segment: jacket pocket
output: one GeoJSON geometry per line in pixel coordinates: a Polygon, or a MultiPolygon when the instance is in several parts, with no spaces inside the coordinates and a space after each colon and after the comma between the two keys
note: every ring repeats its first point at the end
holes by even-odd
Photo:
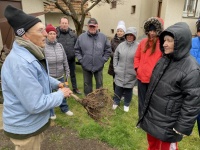
{"type": "Polygon", "coordinates": [[[83,57],[81,61],[82,67],[87,70],[90,68],[91,68],[92,64],[92,60],[91,57],[87,56],[83,56],[83,57]]]}
{"type": "Polygon", "coordinates": [[[172,109],[175,101],[173,100],[169,100],[169,99],[168,97],[168,102],[165,110],[165,114],[168,116],[171,116],[172,112],[172,109]]]}

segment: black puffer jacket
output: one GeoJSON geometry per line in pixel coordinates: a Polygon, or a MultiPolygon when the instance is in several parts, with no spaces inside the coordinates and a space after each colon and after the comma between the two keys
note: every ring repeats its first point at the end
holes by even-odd
{"type": "Polygon", "coordinates": [[[108,74],[113,76],[115,73],[114,74],[113,61],[113,55],[117,47],[121,42],[125,41],[125,37],[124,36],[120,38],[116,36],[118,35],[116,33],[114,37],[111,41],[111,46],[112,52],[110,56],[111,58],[108,71],[108,74]]]}
{"type": "Polygon", "coordinates": [[[172,54],[164,55],[159,61],[155,67],[152,75],[146,96],[144,108],[142,114],[142,116],[139,120],[138,125],[144,130],[151,135],[163,141],[170,142],[176,142],[181,141],[182,135],[177,134],[173,131],[173,127],[177,131],[185,135],[190,135],[194,126],[196,118],[199,113],[200,109],[200,69],[196,61],[189,53],[191,45],[191,38],[192,38],[190,30],[186,23],[178,23],[172,26],[171,26],[161,33],[160,38],[160,44],[161,50],[164,54],[163,42],[164,44],[164,36],[170,32],[174,37],[174,51],[172,54]]]}
{"type": "Polygon", "coordinates": [[[74,46],[76,42],[77,38],[77,37],[73,31],[72,31],[69,27],[67,31],[62,31],[59,27],[55,30],[57,30],[57,41],[63,45],[65,52],[67,56],[68,61],[73,61],[71,62],[75,61],[75,53],[74,46]]]}

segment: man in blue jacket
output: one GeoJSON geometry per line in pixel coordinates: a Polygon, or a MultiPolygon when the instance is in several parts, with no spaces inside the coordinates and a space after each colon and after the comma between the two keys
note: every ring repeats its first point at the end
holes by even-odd
{"type": "Polygon", "coordinates": [[[11,140],[14,144],[16,149],[20,150],[24,149],[29,150],[40,150],[40,145],[44,137],[43,131],[49,126],[50,110],[51,109],[60,105],[64,97],[69,97],[72,92],[69,88],[61,88],[56,92],[52,93],[52,89],[57,89],[63,86],[61,82],[49,76],[48,64],[44,56],[44,51],[45,41],[47,34],[45,30],[45,27],[38,18],[25,14],[23,11],[9,5],[8,5],[5,10],[4,14],[10,24],[14,30],[16,36],[10,53],[3,64],[1,73],[3,97],[4,97],[3,112],[3,122],[4,132],[11,140]]]}
{"type": "MultiPolygon", "coordinates": [[[[197,36],[192,39],[192,47],[190,51],[191,55],[197,60],[198,64],[200,64],[200,19],[196,22],[197,32],[197,36]]],[[[200,113],[197,118],[197,122],[199,134],[200,137],[200,113]]]]}
{"type": "Polygon", "coordinates": [[[75,45],[75,54],[82,67],[83,71],[84,87],[84,94],[86,95],[92,92],[93,87],[92,84],[92,80],[93,76],[95,77],[96,85],[96,89],[102,88],[103,84],[103,77],[102,72],[105,62],[108,60],[111,53],[111,46],[106,36],[98,31],[98,24],[96,19],[95,18],[91,18],[88,22],[88,31],[84,33],[83,33],[79,36],[75,45]]]}

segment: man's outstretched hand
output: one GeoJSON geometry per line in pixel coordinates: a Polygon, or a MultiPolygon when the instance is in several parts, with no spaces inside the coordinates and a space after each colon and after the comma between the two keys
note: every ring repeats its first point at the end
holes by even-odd
{"type": "Polygon", "coordinates": [[[59,88],[59,91],[60,89],[63,93],[65,98],[66,96],[67,98],[70,97],[73,92],[68,88],[64,87],[63,88],[59,88]]]}
{"type": "Polygon", "coordinates": [[[68,86],[68,82],[63,82],[65,83],[59,83],[58,85],[60,91],[61,89],[62,93],[63,91],[64,97],[70,97],[73,92],[72,92],[68,86]]]}

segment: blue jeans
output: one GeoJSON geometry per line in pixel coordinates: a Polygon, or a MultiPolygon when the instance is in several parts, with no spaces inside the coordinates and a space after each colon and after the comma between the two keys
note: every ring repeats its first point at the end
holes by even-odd
{"type": "Polygon", "coordinates": [[[132,99],[133,89],[134,88],[126,88],[120,87],[116,85],[115,86],[115,87],[114,102],[117,106],[118,104],[119,106],[122,95],[124,96],[124,106],[128,106],[127,107],[129,106],[132,99]]]}
{"type": "Polygon", "coordinates": [[[76,74],[75,71],[76,67],[75,69],[76,66],[75,61],[68,61],[70,72],[70,77],[73,91],[74,90],[78,89],[77,88],[76,74]]]}
{"type": "MultiPolygon", "coordinates": [[[[67,100],[68,99],[64,98],[60,106],[59,106],[61,111],[64,113],[68,111],[69,110],[67,102],[67,100]]],[[[55,115],[54,108],[50,110],[50,116],[54,116],[55,115]]],[[[64,77],[57,80],[60,80],[58,81],[64,82],[64,77]]]]}
{"type": "Polygon", "coordinates": [[[98,89],[102,87],[103,87],[103,77],[102,70],[94,72],[88,71],[87,71],[83,69],[83,73],[84,85],[84,94],[87,95],[93,91],[93,84],[92,80],[93,76],[95,77],[96,85],[96,89],[98,89]]]}

